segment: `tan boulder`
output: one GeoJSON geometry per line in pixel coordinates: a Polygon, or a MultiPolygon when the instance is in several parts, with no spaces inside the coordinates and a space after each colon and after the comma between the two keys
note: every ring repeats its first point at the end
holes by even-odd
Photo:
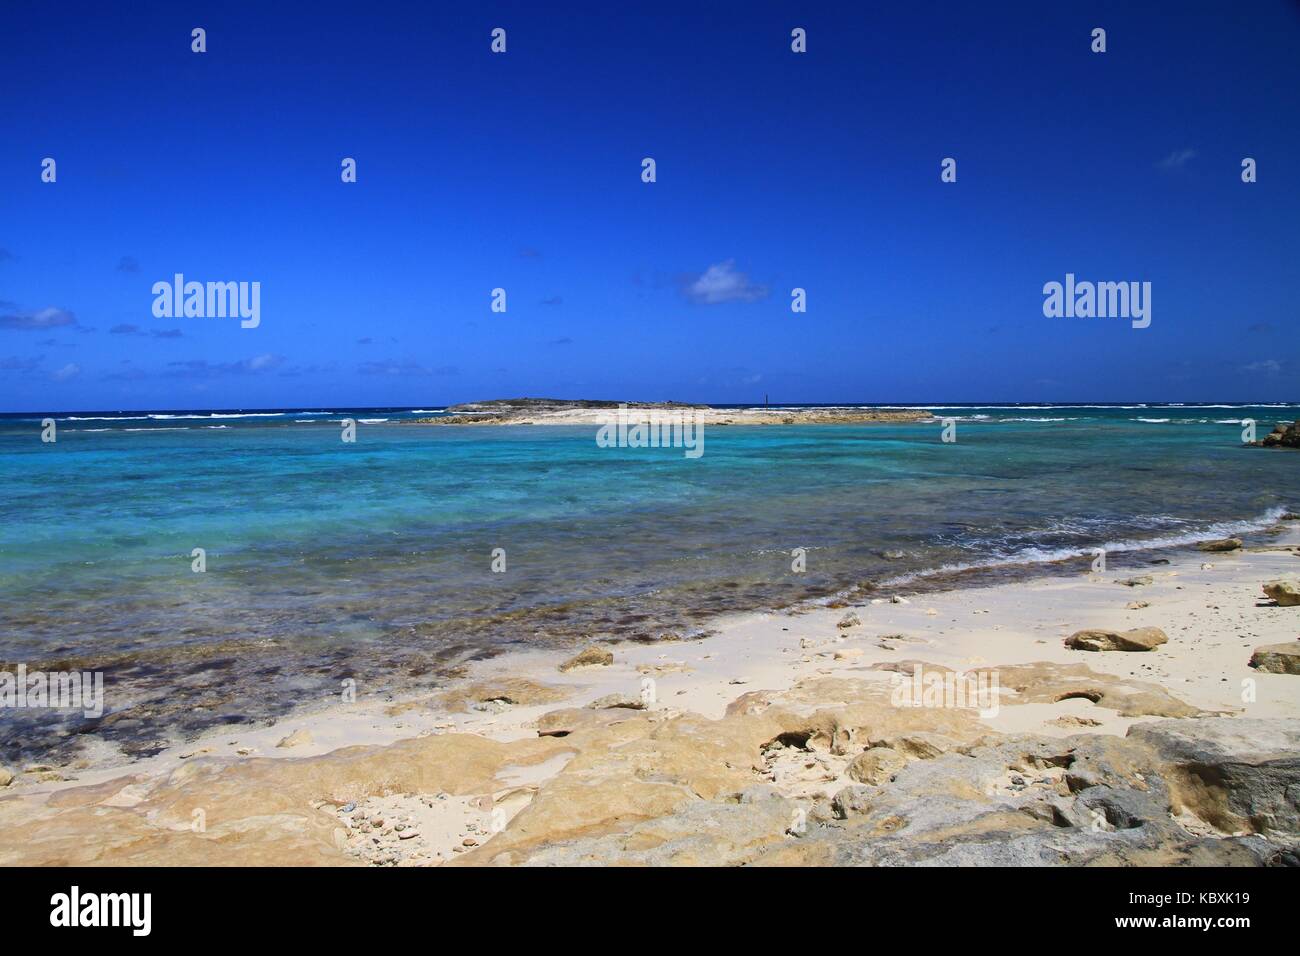
{"type": "Polygon", "coordinates": [[[1094,651],[1122,651],[1137,652],[1154,650],[1158,646],[1168,641],[1167,635],[1160,628],[1150,627],[1143,627],[1120,632],[1098,629],[1087,629],[1076,632],[1065,640],[1066,646],[1077,650],[1094,651]]]}
{"type": "Polygon", "coordinates": [[[1205,541],[1198,544],[1198,549],[1203,552],[1211,552],[1215,553],[1235,551],[1241,549],[1243,544],[1242,540],[1238,538],[1224,538],[1205,541]]]}
{"type": "Polygon", "coordinates": [[[1300,641],[1267,645],[1256,648],[1252,654],[1249,665],[1264,673],[1300,675],[1300,641]]]}
{"type": "Polygon", "coordinates": [[[1288,607],[1300,605],[1300,583],[1289,580],[1278,580],[1264,584],[1263,589],[1265,594],[1276,602],[1279,606],[1288,607]]]}
{"type": "Polygon", "coordinates": [[[593,645],[586,648],[576,655],[560,664],[558,668],[561,672],[567,672],[579,668],[597,666],[611,666],[614,660],[612,652],[607,649],[593,645]]]}

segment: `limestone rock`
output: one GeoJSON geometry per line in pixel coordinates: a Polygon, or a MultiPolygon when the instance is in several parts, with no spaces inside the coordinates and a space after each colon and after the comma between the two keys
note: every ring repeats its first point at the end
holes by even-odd
{"type": "Polygon", "coordinates": [[[1091,718],[1066,714],[1047,722],[1053,725],[1071,728],[1080,728],[1101,726],[1101,722],[1091,718]]]}
{"type": "Polygon", "coordinates": [[[887,747],[874,747],[858,755],[848,766],[845,771],[849,778],[861,784],[876,785],[889,782],[897,772],[907,765],[908,760],[902,753],[887,747]]]}
{"type": "Polygon", "coordinates": [[[568,672],[578,668],[596,666],[611,666],[614,660],[612,652],[607,649],[592,645],[588,647],[559,665],[558,669],[562,672],[568,672]]]}
{"type": "Polygon", "coordinates": [[[611,694],[597,699],[587,705],[587,709],[621,709],[642,710],[646,709],[646,704],[643,698],[625,695],[611,694]]]}
{"type": "MultiPolygon", "coordinates": [[[[799,825],[798,805],[781,798],[747,803],[694,800],[680,807],[675,813],[634,821],[611,832],[576,835],[568,840],[548,843],[530,851],[512,851],[507,858],[494,857],[494,862],[541,866],[610,865],[674,866],[722,866],[746,863],[761,855],[764,849],[788,842],[790,827],[799,825]]],[[[480,861],[476,857],[458,860],[457,866],[480,861]]],[[[491,852],[491,842],[476,853],[491,852]]]]}
{"type": "Polygon", "coordinates": [[[1292,423],[1278,423],[1270,434],[1266,435],[1262,440],[1252,443],[1257,446],[1272,447],[1300,448],[1300,420],[1292,423]]]}
{"type": "Polygon", "coordinates": [[[876,791],[871,786],[857,785],[851,785],[843,788],[836,793],[832,799],[832,811],[837,818],[842,820],[868,813],[871,807],[871,800],[876,791]]]}
{"type": "Polygon", "coordinates": [[[1215,553],[1235,551],[1241,549],[1243,543],[1241,539],[1237,538],[1224,538],[1204,541],[1198,544],[1198,549],[1203,552],[1211,552],[1215,553]]]}
{"type": "Polygon", "coordinates": [[[538,737],[566,737],[573,733],[597,731],[626,716],[625,712],[615,709],[596,709],[588,708],[565,708],[545,713],[536,721],[538,737]]]}
{"type": "Polygon", "coordinates": [[[1279,606],[1288,607],[1300,605],[1300,583],[1289,580],[1277,580],[1263,585],[1264,593],[1276,602],[1279,606]]]}
{"type": "Polygon", "coordinates": [[[1300,836],[1300,721],[1235,718],[1209,718],[1193,722],[1169,721],[1136,724],[1128,730],[1128,738],[1151,746],[1165,762],[1161,777],[1170,790],[1174,810],[1189,812],[1222,831],[1300,836]]]}
{"type": "MultiPolygon", "coordinates": [[[[39,794],[9,793],[0,802],[0,865],[349,865],[358,862],[338,845],[339,809],[389,794],[421,795],[431,801],[497,793],[512,779],[525,779],[528,799],[498,832],[459,833],[444,865],[1199,865],[1256,865],[1300,860],[1300,720],[1226,718],[1178,719],[1134,724],[1127,737],[1088,733],[1063,738],[996,733],[969,708],[895,707],[889,679],[807,677],[788,690],[748,691],[715,720],[690,712],[568,708],[538,718],[538,737],[501,740],[454,732],[294,759],[196,757],[164,772],[120,777],[39,794]],[[853,783],[827,799],[825,788],[846,763],[876,786],[853,783]],[[776,761],[811,774],[762,775],[776,761]],[[190,830],[192,811],[206,809],[207,832],[190,830]]],[[[1046,703],[1080,697],[1131,716],[1200,714],[1154,685],[1090,671],[1086,666],[1043,663],[995,668],[1003,691],[1019,703],[1046,703]]],[[[463,700],[524,699],[530,687],[497,680],[457,690],[463,700]]],[[[419,843],[394,827],[393,848],[419,843]]],[[[943,670],[924,662],[898,662],[892,666],[943,670]]]]}
{"type": "Polygon", "coordinates": [[[1077,650],[1094,651],[1122,651],[1137,652],[1154,650],[1158,646],[1168,642],[1168,637],[1161,629],[1153,627],[1143,627],[1121,632],[1096,629],[1087,629],[1076,632],[1065,640],[1066,646],[1077,650]]]}
{"type": "Polygon", "coordinates": [[[847,629],[853,627],[859,626],[861,622],[857,614],[852,611],[848,611],[837,623],[837,628],[842,629],[847,629]]]}
{"type": "Polygon", "coordinates": [[[486,680],[454,688],[441,696],[440,701],[443,707],[454,712],[461,712],[473,709],[483,709],[484,705],[491,705],[501,708],[513,706],[529,706],[558,702],[567,696],[561,689],[524,678],[503,677],[486,680]]]}
{"type": "Polygon", "coordinates": [[[1252,654],[1249,665],[1264,673],[1300,675],[1300,640],[1287,643],[1282,643],[1257,647],[1252,654]]]}
{"type": "Polygon", "coordinates": [[[1047,703],[1073,699],[1083,699],[1127,717],[1144,716],[1181,717],[1199,716],[1202,711],[1178,699],[1161,685],[1092,671],[1087,665],[1079,664],[1068,665],[1045,662],[999,667],[995,671],[999,678],[999,695],[1013,694],[1009,700],[1018,703],[1047,703]]]}
{"type": "Polygon", "coordinates": [[[872,742],[873,746],[878,745],[888,747],[907,757],[924,760],[929,760],[960,747],[960,742],[941,734],[921,731],[872,742]]]}
{"type": "Polygon", "coordinates": [[[802,840],[767,849],[756,863],[772,865],[1103,865],[1259,865],[1283,857],[1295,844],[1285,797],[1288,779],[1295,786],[1297,721],[1243,721],[1223,718],[1135,725],[1127,738],[1088,734],[1057,740],[1031,736],[991,736],[989,742],[905,766],[888,785],[877,788],[844,788],[831,803],[840,822],[811,828],[802,840]],[[1231,826],[1210,832],[1207,816],[1222,805],[1229,813],[1215,818],[1231,826]],[[1199,817],[1198,831],[1187,830],[1170,811],[1199,817]],[[1189,779],[1199,763],[1210,769],[1198,788],[1189,779]],[[1251,740],[1256,728],[1231,729],[1233,724],[1260,724],[1260,746],[1251,740]],[[1253,811],[1258,826],[1237,824],[1253,811]]]}

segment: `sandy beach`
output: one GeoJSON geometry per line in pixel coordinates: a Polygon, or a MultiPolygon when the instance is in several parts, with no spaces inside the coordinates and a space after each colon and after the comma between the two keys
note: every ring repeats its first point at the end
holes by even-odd
{"type": "Polygon", "coordinates": [[[1184,550],[1151,557],[1146,567],[909,596],[906,588],[861,605],[724,617],[700,640],[602,645],[587,652],[588,663],[566,668],[571,653],[520,650],[474,664],[442,693],[407,699],[369,697],[360,679],[355,702],[325,705],[262,728],[219,731],[124,767],[12,767],[0,780],[0,857],[2,864],[234,864],[389,865],[607,863],[739,864],[945,863],[1260,863],[1295,850],[1299,809],[1292,798],[1300,738],[1300,675],[1250,667],[1253,650],[1265,645],[1296,645],[1300,608],[1278,606],[1260,589],[1266,581],[1300,578],[1300,533],[1282,521],[1273,544],[1217,554],[1184,550]],[[994,706],[899,706],[917,669],[993,676],[994,706]],[[1155,627],[1169,638],[1150,651],[1085,651],[1065,646],[1070,635],[1089,629],[1118,632],[1155,627]]]}

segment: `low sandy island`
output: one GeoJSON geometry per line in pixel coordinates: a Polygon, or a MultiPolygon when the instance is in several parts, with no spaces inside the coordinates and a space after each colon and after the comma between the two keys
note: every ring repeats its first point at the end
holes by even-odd
{"type": "Polygon", "coordinates": [[[367,698],[362,682],[355,703],[335,703],[264,728],[228,730],[117,769],[18,767],[0,773],[0,864],[510,865],[586,864],[1013,865],[1295,864],[1300,843],[1300,653],[1300,587],[1262,588],[1300,575],[1295,526],[1285,521],[1265,547],[1146,557],[1140,567],[908,597],[904,590],[860,605],[728,618],[701,640],[595,646],[571,652],[525,651],[483,661],[436,696],[406,700],[367,698]]]}
{"type": "Polygon", "coordinates": [[[705,405],[670,402],[651,403],[535,398],[493,400],[449,406],[447,415],[418,419],[414,424],[464,425],[601,425],[610,422],[623,408],[633,420],[655,416],[682,416],[695,423],[713,426],[732,425],[902,423],[931,420],[933,416],[928,410],[909,408],[763,408],[718,409],[705,405]]]}

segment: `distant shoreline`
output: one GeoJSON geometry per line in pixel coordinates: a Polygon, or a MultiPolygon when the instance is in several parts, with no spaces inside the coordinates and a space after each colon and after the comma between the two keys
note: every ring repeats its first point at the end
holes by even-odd
{"type": "MultiPolygon", "coordinates": [[[[933,412],[937,410],[979,409],[1020,411],[1085,409],[1102,410],[1184,409],[1189,411],[1216,409],[1300,409],[1300,402],[1235,402],[1231,401],[1181,402],[1107,402],[1087,401],[1065,402],[1038,401],[874,402],[841,400],[812,402],[717,402],[711,403],[626,401],[627,407],[711,408],[720,411],[755,410],[827,410],[844,409],[921,410],[933,412]]],[[[490,406],[492,402],[477,402],[443,405],[428,402],[417,405],[359,405],[329,402],[286,406],[226,407],[150,406],[134,408],[99,408],[29,409],[0,411],[0,420],[27,421],[50,417],[60,421],[94,416],[103,420],[158,417],[271,417],[292,415],[399,414],[447,414],[462,409],[490,406]]],[[[618,401],[570,401],[575,406],[618,408],[618,401]]],[[[562,402],[567,400],[530,400],[506,399],[495,402],[539,401],[544,402],[562,402]]]]}
{"type": "Polygon", "coordinates": [[[449,406],[443,416],[416,419],[411,424],[464,425],[580,425],[601,424],[620,413],[636,418],[666,415],[685,416],[697,424],[726,425],[908,423],[932,420],[933,412],[919,408],[849,407],[798,408],[757,406],[740,408],[716,408],[702,404],[690,404],[670,401],[653,403],[531,398],[494,400],[449,406]]]}

